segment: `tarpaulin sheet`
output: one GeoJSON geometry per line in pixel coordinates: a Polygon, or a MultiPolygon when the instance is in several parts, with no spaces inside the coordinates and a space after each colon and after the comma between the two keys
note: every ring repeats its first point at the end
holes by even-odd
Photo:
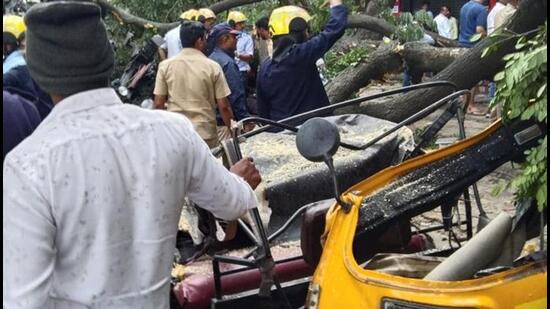
{"type": "MultiPolygon", "coordinates": [[[[333,197],[333,190],[332,179],[325,164],[309,162],[299,154],[295,142],[295,134],[288,131],[277,133],[263,133],[249,138],[241,144],[242,156],[253,158],[260,172],[265,183],[265,193],[272,212],[271,229],[278,216],[282,220],[287,218],[300,207],[309,203],[333,197]]],[[[405,150],[411,150],[414,145],[413,135],[411,130],[405,127],[364,150],[351,150],[340,147],[334,158],[334,162],[338,176],[339,184],[342,191],[388,166],[400,162],[404,156],[405,150]]],[[[363,145],[396,125],[392,122],[364,115],[341,115],[324,118],[335,124],[339,129],[342,142],[359,146],[363,145]]]]}

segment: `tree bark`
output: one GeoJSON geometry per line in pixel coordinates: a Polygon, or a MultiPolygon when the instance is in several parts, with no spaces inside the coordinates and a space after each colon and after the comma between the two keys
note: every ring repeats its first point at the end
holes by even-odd
{"type": "Polygon", "coordinates": [[[344,70],[327,85],[326,89],[330,102],[334,103],[343,101],[351,97],[357,91],[361,88],[367,86],[372,80],[381,79],[387,73],[391,71],[396,71],[400,70],[402,66],[402,62],[395,44],[388,45],[384,44],[380,46],[365,59],[356,66],[350,67],[344,70]]]}
{"type": "Polygon", "coordinates": [[[418,42],[407,42],[399,52],[408,67],[420,72],[440,72],[448,66],[461,55],[467,52],[467,48],[439,48],[431,46],[429,44],[418,42]]]}
{"type": "MultiPolygon", "coordinates": [[[[162,23],[148,20],[134,15],[122,9],[115,6],[108,0],[91,0],[102,7],[105,12],[109,12],[122,24],[127,24],[139,26],[145,28],[156,28],[159,32],[163,33],[179,25],[179,22],[167,23],[162,23]]],[[[224,0],[211,5],[209,8],[216,14],[229,10],[233,8],[262,1],[263,0],[224,0]]]]}
{"type": "MultiPolygon", "coordinates": [[[[482,80],[490,79],[503,68],[502,58],[506,55],[515,51],[514,47],[517,39],[509,39],[495,43],[495,38],[486,38],[462,55],[446,68],[434,77],[434,80],[442,80],[454,82],[461,89],[470,89],[482,80]],[[497,51],[482,59],[481,55],[484,49],[496,43],[498,47],[497,51]]],[[[376,117],[398,122],[410,116],[425,107],[449,94],[452,90],[448,88],[432,88],[434,89],[419,90],[400,96],[395,99],[386,101],[366,103],[354,109],[355,113],[364,113],[376,117]]],[[[524,0],[509,24],[508,29],[516,33],[524,33],[537,28],[545,22],[547,17],[547,0],[524,0]]]]}
{"type": "Polygon", "coordinates": [[[385,74],[401,71],[404,61],[407,65],[411,72],[420,73],[420,77],[423,72],[434,72],[441,71],[461,55],[466,52],[466,49],[460,48],[439,48],[433,47],[425,43],[415,42],[409,42],[402,46],[382,44],[371,54],[364,60],[356,66],[350,67],[343,71],[328,84],[326,88],[330,102],[335,103],[346,100],[359,90],[367,85],[373,80],[382,79],[385,74]]]}
{"type": "MultiPolygon", "coordinates": [[[[356,14],[348,16],[348,28],[359,28],[373,31],[389,37],[395,32],[395,27],[384,20],[380,18],[375,17],[363,14],[356,14]]],[[[456,41],[445,38],[436,33],[428,31],[425,31],[426,34],[432,37],[438,46],[445,47],[456,47],[459,45],[456,41]]]]}

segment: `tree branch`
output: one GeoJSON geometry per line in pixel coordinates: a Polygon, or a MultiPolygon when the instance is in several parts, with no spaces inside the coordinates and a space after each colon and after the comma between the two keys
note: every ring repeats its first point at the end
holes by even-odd
{"type": "MultiPolygon", "coordinates": [[[[471,89],[481,80],[490,79],[503,68],[504,64],[502,58],[506,55],[515,51],[516,39],[497,42],[498,50],[486,57],[481,57],[483,50],[495,43],[493,38],[485,38],[473,48],[469,49],[446,68],[435,76],[433,80],[440,80],[451,81],[461,89],[471,89]]],[[[367,103],[355,109],[354,112],[367,114],[376,117],[398,122],[406,118],[425,107],[449,94],[451,89],[437,88],[420,90],[405,94],[391,100],[367,103]]],[[[547,0],[523,0],[509,25],[509,29],[516,33],[524,33],[534,29],[543,24],[547,18],[547,0]]]]}
{"type": "MultiPolygon", "coordinates": [[[[348,28],[360,28],[376,32],[388,37],[392,35],[396,30],[394,26],[384,20],[380,18],[375,17],[363,14],[357,14],[348,16],[348,28]]],[[[425,31],[425,33],[432,37],[437,44],[442,47],[456,47],[459,45],[456,41],[445,38],[436,33],[425,31]]]]}
{"type": "Polygon", "coordinates": [[[334,103],[344,101],[350,97],[356,92],[367,85],[373,80],[378,80],[383,78],[385,74],[397,72],[401,71],[404,61],[412,71],[417,73],[430,72],[437,72],[444,69],[460,56],[468,50],[461,48],[437,48],[421,42],[408,42],[401,46],[383,44],[373,52],[364,60],[356,66],[347,68],[331,81],[326,87],[329,100],[334,103]]]}
{"type": "MultiPolygon", "coordinates": [[[[91,0],[102,7],[103,11],[106,13],[110,13],[122,24],[136,25],[145,28],[153,28],[158,29],[159,32],[165,32],[179,25],[179,22],[167,23],[162,23],[148,20],[134,15],[120,8],[115,6],[108,0],[91,0]]],[[[263,0],[224,0],[211,5],[209,8],[216,14],[229,10],[233,8],[258,2],[263,0]]]]}

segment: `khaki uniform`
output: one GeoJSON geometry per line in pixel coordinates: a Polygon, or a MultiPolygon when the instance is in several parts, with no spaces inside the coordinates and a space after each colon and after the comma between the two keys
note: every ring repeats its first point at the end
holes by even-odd
{"type": "Polygon", "coordinates": [[[160,63],[156,79],[154,95],[168,95],[167,107],[168,111],[180,113],[189,118],[198,133],[210,147],[214,147],[218,141],[216,114],[216,100],[229,96],[231,93],[223,72],[219,64],[208,58],[199,50],[191,48],[185,48],[174,57],[160,63]]]}

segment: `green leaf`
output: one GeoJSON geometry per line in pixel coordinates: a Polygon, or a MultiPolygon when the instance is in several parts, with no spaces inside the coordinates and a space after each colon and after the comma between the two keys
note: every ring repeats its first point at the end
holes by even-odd
{"type": "Polygon", "coordinates": [[[503,80],[505,76],[505,72],[503,71],[502,71],[498,73],[494,76],[494,81],[498,81],[496,82],[503,80]]]}
{"type": "Polygon", "coordinates": [[[545,84],[541,86],[537,92],[537,98],[539,98],[543,95],[546,90],[547,86],[547,84],[545,84]]]}
{"type": "Polygon", "coordinates": [[[482,35],[481,33],[478,33],[474,35],[470,38],[470,42],[473,42],[471,43],[479,41],[481,39],[482,35]]]}

